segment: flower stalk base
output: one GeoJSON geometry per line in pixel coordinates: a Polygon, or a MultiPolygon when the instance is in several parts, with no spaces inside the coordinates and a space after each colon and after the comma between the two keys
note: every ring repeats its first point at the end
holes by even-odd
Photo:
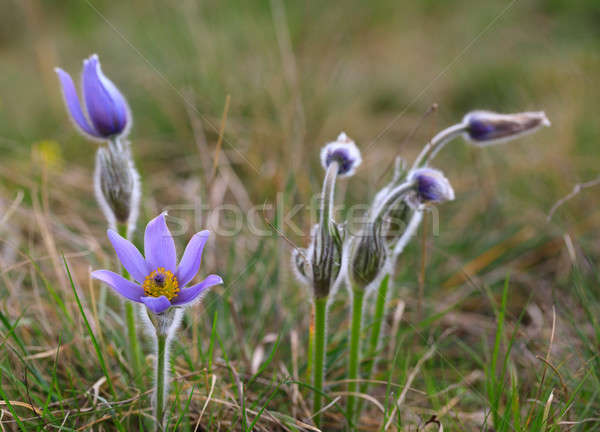
{"type": "Polygon", "coordinates": [[[351,430],[354,426],[355,422],[356,402],[356,398],[355,394],[358,389],[358,383],[360,359],[360,341],[362,321],[363,307],[365,292],[363,288],[354,288],[352,299],[352,316],[350,342],[350,352],[348,374],[348,392],[346,412],[346,416],[350,424],[351,430]]]}
{"type": "Polygon", "coordinates": [[[327,297],[322,298],[315,298],[315,327],[314,350],[314,362],[313,366],[314,370],[313,381],[313,385],[315,389],[313,409],[314,413],[317,413],[314,418],[315,423],[320,429],[321,423],[321,414],[318,412],[322,410],[323,394],[323,385],[325,368],[326,348],[326,330],[327,308],[327,297]]]}

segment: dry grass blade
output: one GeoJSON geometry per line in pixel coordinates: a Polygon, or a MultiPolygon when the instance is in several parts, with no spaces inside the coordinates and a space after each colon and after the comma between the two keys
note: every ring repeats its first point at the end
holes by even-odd
{"type": "MultiPolygon", "coordinates": [[[[42,411],[31,404],[19,401],[8,401],[0,400],[0,406],[7,406],[11,405],[26,408],[32,411],[39,416],[43,415],[42,411]]],[[[9,411],[7,413],[10,415],[9,411]]]]}
{"type": "Polygon", "coordinates": [[[228,94],[226,98],[219,130],[219,135],[216,146],[215,151],[213,166],[211,178],[215,177],[219,161],[219,158],[224,134],[226,125],[230,102],[230,95],[228,94]]]}
{"type": "Polygon", "coordinates": [[[217,381],[217,376],[213,373],[211,380],[211,384],[209,393],[205,401],[197,421],[195,426],[194,428],[194,432],[196,432],[200,426],[201,421],[205,411],[212,397],[215,387],[215,385],[217,381]]]}
{"type": "Polygon", "coordinates": [[[573,188],[571,192],[562,198],[557,201],[552,207],[549,212],[547,216],[547,221],[551,220],[554,214],[558,209],[562,205],[579,194],[583,189],[590,188],[595,186],[600,185],[600,176],[596,178],[587,182],[577,183],[573,188]]]}
{"type": "Polygon", "coordinates": [[[427,351],[419,360],[409,375],[406,381],[405,386],[396,401],[393,409],[390,415],[388,420],[385,424],[383,430],[387,431],[393,422],[394,418],[403,402],[410,387],[412,383],[418,374],[423,364],[435,353],[437,348],[434,343],[427,351]]]}
{"type": "MultiPolygon", "coordinates": [[[[538,386],[538,390],[535,399],[536,401],[539,400],[545,380],[547,369],[547,367],[550,363],[550,356],[552,347],[554,342],[556,327],[556,312],[553,304],[552,311],[553,313],[552,326],[549,344],[544,363],[545,365],[540,382],[538,386]]],[[[534,411],[534,405],[532,403],[525,425],[526,428],[530,424],[534,411]]]]}

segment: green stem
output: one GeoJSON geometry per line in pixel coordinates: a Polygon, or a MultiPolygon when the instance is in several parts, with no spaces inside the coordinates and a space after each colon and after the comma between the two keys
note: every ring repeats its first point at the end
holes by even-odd
{"type": "MultiPolygon", "coordinates": [[[[315,298],[315,325],[314,348],[314,360],[313,367],[314,372],[313,385],[315,389],[313,410],[316,414],[322,409],[323,393],[323,384],[325,367],[326,349],[326,329],[327,307],[327,297],[315,298]]],[[[321,424],[321,413],[314,416],[315,425],[320,428],[321,424]]]]}
{"type": "MultiPolygon", "coordinates": [[[[133,303],[126,301],[124,305],[127,330],[129,345],[129,360],[133,370],[133,374],[137,382],[141,377],[140,372],[142,369],[141,352],[137,337],[135,312],[133,303]]],[[[119,234],[125,238],[127,237],[127,224],[119,224],[118,227],[119,234]]],[[[122,266],[121,272],[124,278],[128,278],[129,276],[127,270],[122,266]]]]}
{"type": "Polygon", "coordinates": [[[311,305],[311,313],[309,326],[307,350],[307,356],[306,377],[306,381],[309,382],[312,375],[314,355],[314,316],[315,314],[314,305],[311,305]]]}
{"type": "MultiPolygon", "coordinates": [[[[369,381],[372,377],[373,370],[376,362],[376,357],[382,334],[382,326],[385,314],[386,303],[389,283],[389,274],[386,274],[382,280],[378,288],[373,322],[370,334],[366,358],[367,358],[366,370],[364,374],[366,381],[362,383],[360,389],[361,393],[365,393],[368,391],[369,381]]],[[[361,398],[358,403],[357,413],[360,416],[364,399],[361,398]]]]}
{"type": "Polygon", "coordinates": [[[352,429],[355,419],[356,396],[353,394],[357,392],[358,384],[360,357],[360,341],[363,309],[364,291],[361,287],[353,288],[352,305],[352,317],[350,343],[350,351],[348,375],[348,385],[347,410],[346,415],[352,429]]]}
{"type": "Polygon", "coordinates": [[[166,343],[167,335],[157,332],[157,358],[155,375],[156,379],[155,392],[155,407],[156,431],[160,431],[163,429],[164,413],[165,393],[166,375],[165,377],[166,367],[166,343]]]}

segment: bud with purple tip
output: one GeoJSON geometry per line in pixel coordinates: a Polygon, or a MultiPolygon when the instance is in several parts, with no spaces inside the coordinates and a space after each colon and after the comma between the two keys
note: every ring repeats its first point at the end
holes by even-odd
{"type": "Polygon", "coordinates": [[[340,275],[344,245],[344,229],[334,221],[334,213],[335,186],[338,177],[351,177],[361,162],[360,152],[356,145],[343,131],[338,137],[336,141],[327,143],[322,149],[320,155],[322,165],[325,171],[325,176],[321,192],[319,222],[312,227],[310,246],[306,249],[295,249],[292,255],[292,263],[296,276],[300,282],[312,287],[314,314],[314,355],[309,361],[313,360],[313,385],[316,391],[313,399],[314,421],[316,425],[320,427],[323,398],[327,332],[327,313],[329,297],[332,290],[341,279],[340,275]]]}
{"type": "Polygon", "coordinates": [[[336,141],[326,144],[321,151],[321,163],[326,171],[332,162],[337,162],[339,166],[337,174],[341,177],[352,176],[357,168],[362,163],[361,155],[354,141],[347,136],[343,131],[338,137],[336,141]]]}
{"type": "Polygon", "coordinates": [[[463,124],[465,127],[465,137],[469,140],[480,145],[486,145],[512,139],[525,134],[531,133],[544,126],[550,126],[551,124],[544,111],[536,112],[527,112],[511,114],[503,114],[487,111],[474,111],[467,114],[463,119],[463,124]]]}
{"type": "Polygon", "coordinates": [[[450,183],[440,170],[429,168],[420,168],[411,172],[408,177],[408,181],[415,184],[415,191],[408,202],[417,207],[423,204],[434,203],[439,203],[454,200],[454,192],[450,183]]]}
{"type": "Polygon", "coordinates": [[[85,114],[81,105],[74,82],[69,74],[60,68],[55,69],[60,81],[66,106],[72,119],[79,130],[89,137],[103,140],[126,135],[131,125],[131,117],[128,105],[124,97],[113,83],[102,72],[98,56],[95,54],[84,60],[82,78],[82,90],[85,109],[85,114]]]}

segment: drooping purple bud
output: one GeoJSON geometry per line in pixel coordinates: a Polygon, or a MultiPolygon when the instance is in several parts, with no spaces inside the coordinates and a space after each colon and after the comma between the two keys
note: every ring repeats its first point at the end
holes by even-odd
{"type": "Polygon", "coordinates": [[[61,83],[65,103],[71,117],[78,128],[85,134],[94,138],[107,139],[126,135],[131,124],[131,115],[126,100],[117,88],[102,72],[98,56],[94,54],[84,61],[82,80],[83,96],[86,114],[82,109],[73,80],[69,74],[60,68],[55,69],[61,83]]]}
{"type": "Polygon", "coordinates": [[[531,133],[544,126],[550,126],[551,124],[544,112],[527,112],[511,114],[501,114],[488,111],[474,111],[468,114],[462,119],[466,129],[465,137],[469,140],[480,145],[487,145],[503,141],[510,140],[525,134],[531,133]]]}
{"type": "Polygon", "coordinates": [[[326,144],[321,151],[321,164],[326,171],[332,162],[337,162],[339,166],[337,174],[341,177],[348,177],[353,175],[356,169],[362,162],[361,154],[354,141],[349,138],[343,131],[338,137],[336,141],[326,144]]]}
{"type": "Polygon", "coordinates": [[[414,196],[409,202],[417,207],[422,204],[431,203],[440,203],[446,201],[454,200],[454,192],[450,183],[443,173],[435,169],[429,168],[420,168],[411,172],[408,177],[408,182],[414,182],[416,187],[414,196]]]}

